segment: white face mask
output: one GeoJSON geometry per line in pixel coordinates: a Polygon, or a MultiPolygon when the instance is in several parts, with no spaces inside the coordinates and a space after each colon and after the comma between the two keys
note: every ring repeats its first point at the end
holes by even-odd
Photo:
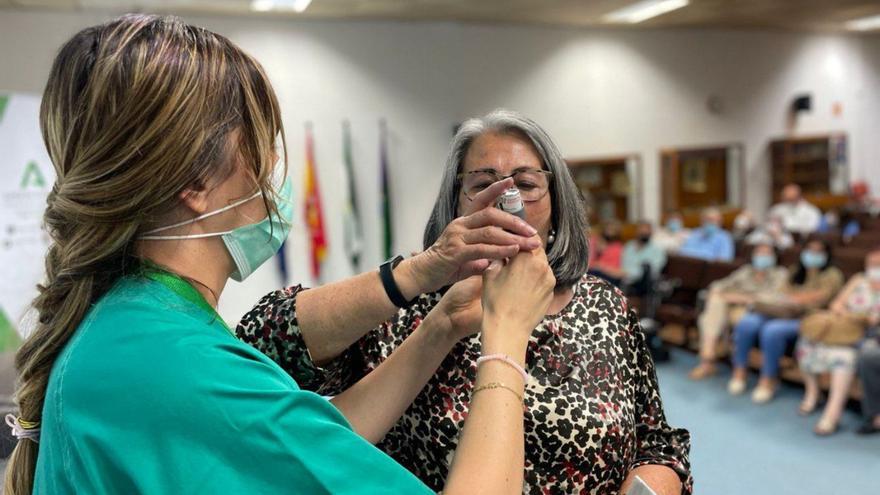
{"type": "Polygon", "coordinates": [[[866,272],[867,278],[871,281],[876,283],[880,283],[880,266],[872,266],[867,268],[866,272]]]}

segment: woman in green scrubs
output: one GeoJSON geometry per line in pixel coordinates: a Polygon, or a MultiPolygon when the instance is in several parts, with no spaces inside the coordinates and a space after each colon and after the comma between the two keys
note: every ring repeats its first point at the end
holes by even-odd
{"type": "MultiPolygon", "coordinates": [[[[428,315],[415,338],[337,403],[303,390],[274,362],[235,338],[214,309],[228,278],[242,280],[277,251],[287,235],[292,211],[289,181],[277,181],[275,139],[283,133],[277,100],[261,66],[225,38],[167,17],[132,15],[83,30],[62,46],[51,71],[42,102],[41,129],[58,177],[46,203],[45,224],[53,241],[46,259],[47,277],[34,304],[40,321],[17,355],[19,415],[7,419],[19,441],[8,465],[4,489],[7,495],[85,493],[425,493],[427,487],[363,438],[388,428],[423,386],[458,337],[480,329],[485,352],[506,356],[480,365],[468,418],[445,493],[521,493],[523,460],[521,367],[529,335],[549,305],[554,281],[545,256],[527,225],[489,206],[510,180],[491,186],[479,199],[478,212],[451,226],[435,247],[395,267],[392,277],[402,298],[454,283],[435,313],[428,315]]],[[[303,293],[298,322],[275,322],[303,325],[316,340],[374,325],[396,310],[376,272],[303,293]]]]}

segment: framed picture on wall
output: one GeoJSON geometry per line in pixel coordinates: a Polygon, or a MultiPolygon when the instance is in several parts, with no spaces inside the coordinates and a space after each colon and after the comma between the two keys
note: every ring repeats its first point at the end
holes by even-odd
{"type": "Polygon", "coordinates": [[[708,190],[707,181],[707,176],[709,165],[705,159],[696,158],[682,162],[681,185],[682,190],[693,193],[704,193],[708,190]]]}

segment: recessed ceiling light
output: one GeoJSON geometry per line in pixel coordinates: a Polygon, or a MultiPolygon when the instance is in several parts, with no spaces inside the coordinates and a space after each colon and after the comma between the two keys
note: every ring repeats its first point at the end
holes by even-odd
{"type": "Polygon", "coordinates": [[[641,22],[684,7],[689,4],[689,0],[644,0],[614,11],[604,16],[602,21],[612,23],[628,23],[632,24],[641,22]]]}
{"type": "Polygon", "coordinates": [[[310,4],[312,0],[251,0],[251,10],[255,11],[264,12],[275,10],[292,10],[298,13],[304,12],[310,4]]]}
{"type": "Polygon", "coordinates": [[[876,16],[865,17],[849,21],[845,25],[848,30],[864,31],[880,29],[880,15],[874,15],[876,16]]]}

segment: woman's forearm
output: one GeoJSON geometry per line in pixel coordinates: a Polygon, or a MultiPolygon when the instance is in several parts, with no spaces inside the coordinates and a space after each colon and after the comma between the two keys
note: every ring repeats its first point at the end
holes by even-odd
{"type": "Polygon", "coordinates": [[[422,323],[386,361],[347,390],[330,400],[343,414],[358,433],[372,443],[380,441],[401,416],[430,379],[456,341],[452,335],[450,323],[442,316],[431,314],[422,323]]]}
{"type": "MultiPolygon", "coordinates": [[[[513,390],[498,388],[486,389],[472,395],[468,415],[443,493],[448,495],[471,494],[521,494],[523,483],[524,455],[523,404],[520,399],[524,392],[524,384],[521,375],[509,365],[499,361],[489,361],[479,367],[474,390],[488,384],[501,384],[513,390]]],[[[525,344],[520,348],[508,348],[484,344],[484,354],[503,352],[523,364],[525,353],[525,344]]]]}
{"type": "MultiPolygon", "coordinates": [[[[300,332],[312,358],[317,364],[321,364],[337,356],[368,332],[393,316],[399,310],[389,299],[383,287],[378,271],[371,271],[348,279],[302,292],[297,296],[297,315],[300,332]]],[[[425,285],[419,274],[419,259],[410,258],[400,263],[393,272],[395,280],[405,298],[412,299],[422,293],[425,285]]]]}
{"type": "Polygon", "coordinates": [[[621,488],[621,494],[625,495],[637,476],[658,495],[680,495],[682,486],[679,476],[675,471],[668,467],[660,465],[642,465],[630,471],[621,488]]]}

